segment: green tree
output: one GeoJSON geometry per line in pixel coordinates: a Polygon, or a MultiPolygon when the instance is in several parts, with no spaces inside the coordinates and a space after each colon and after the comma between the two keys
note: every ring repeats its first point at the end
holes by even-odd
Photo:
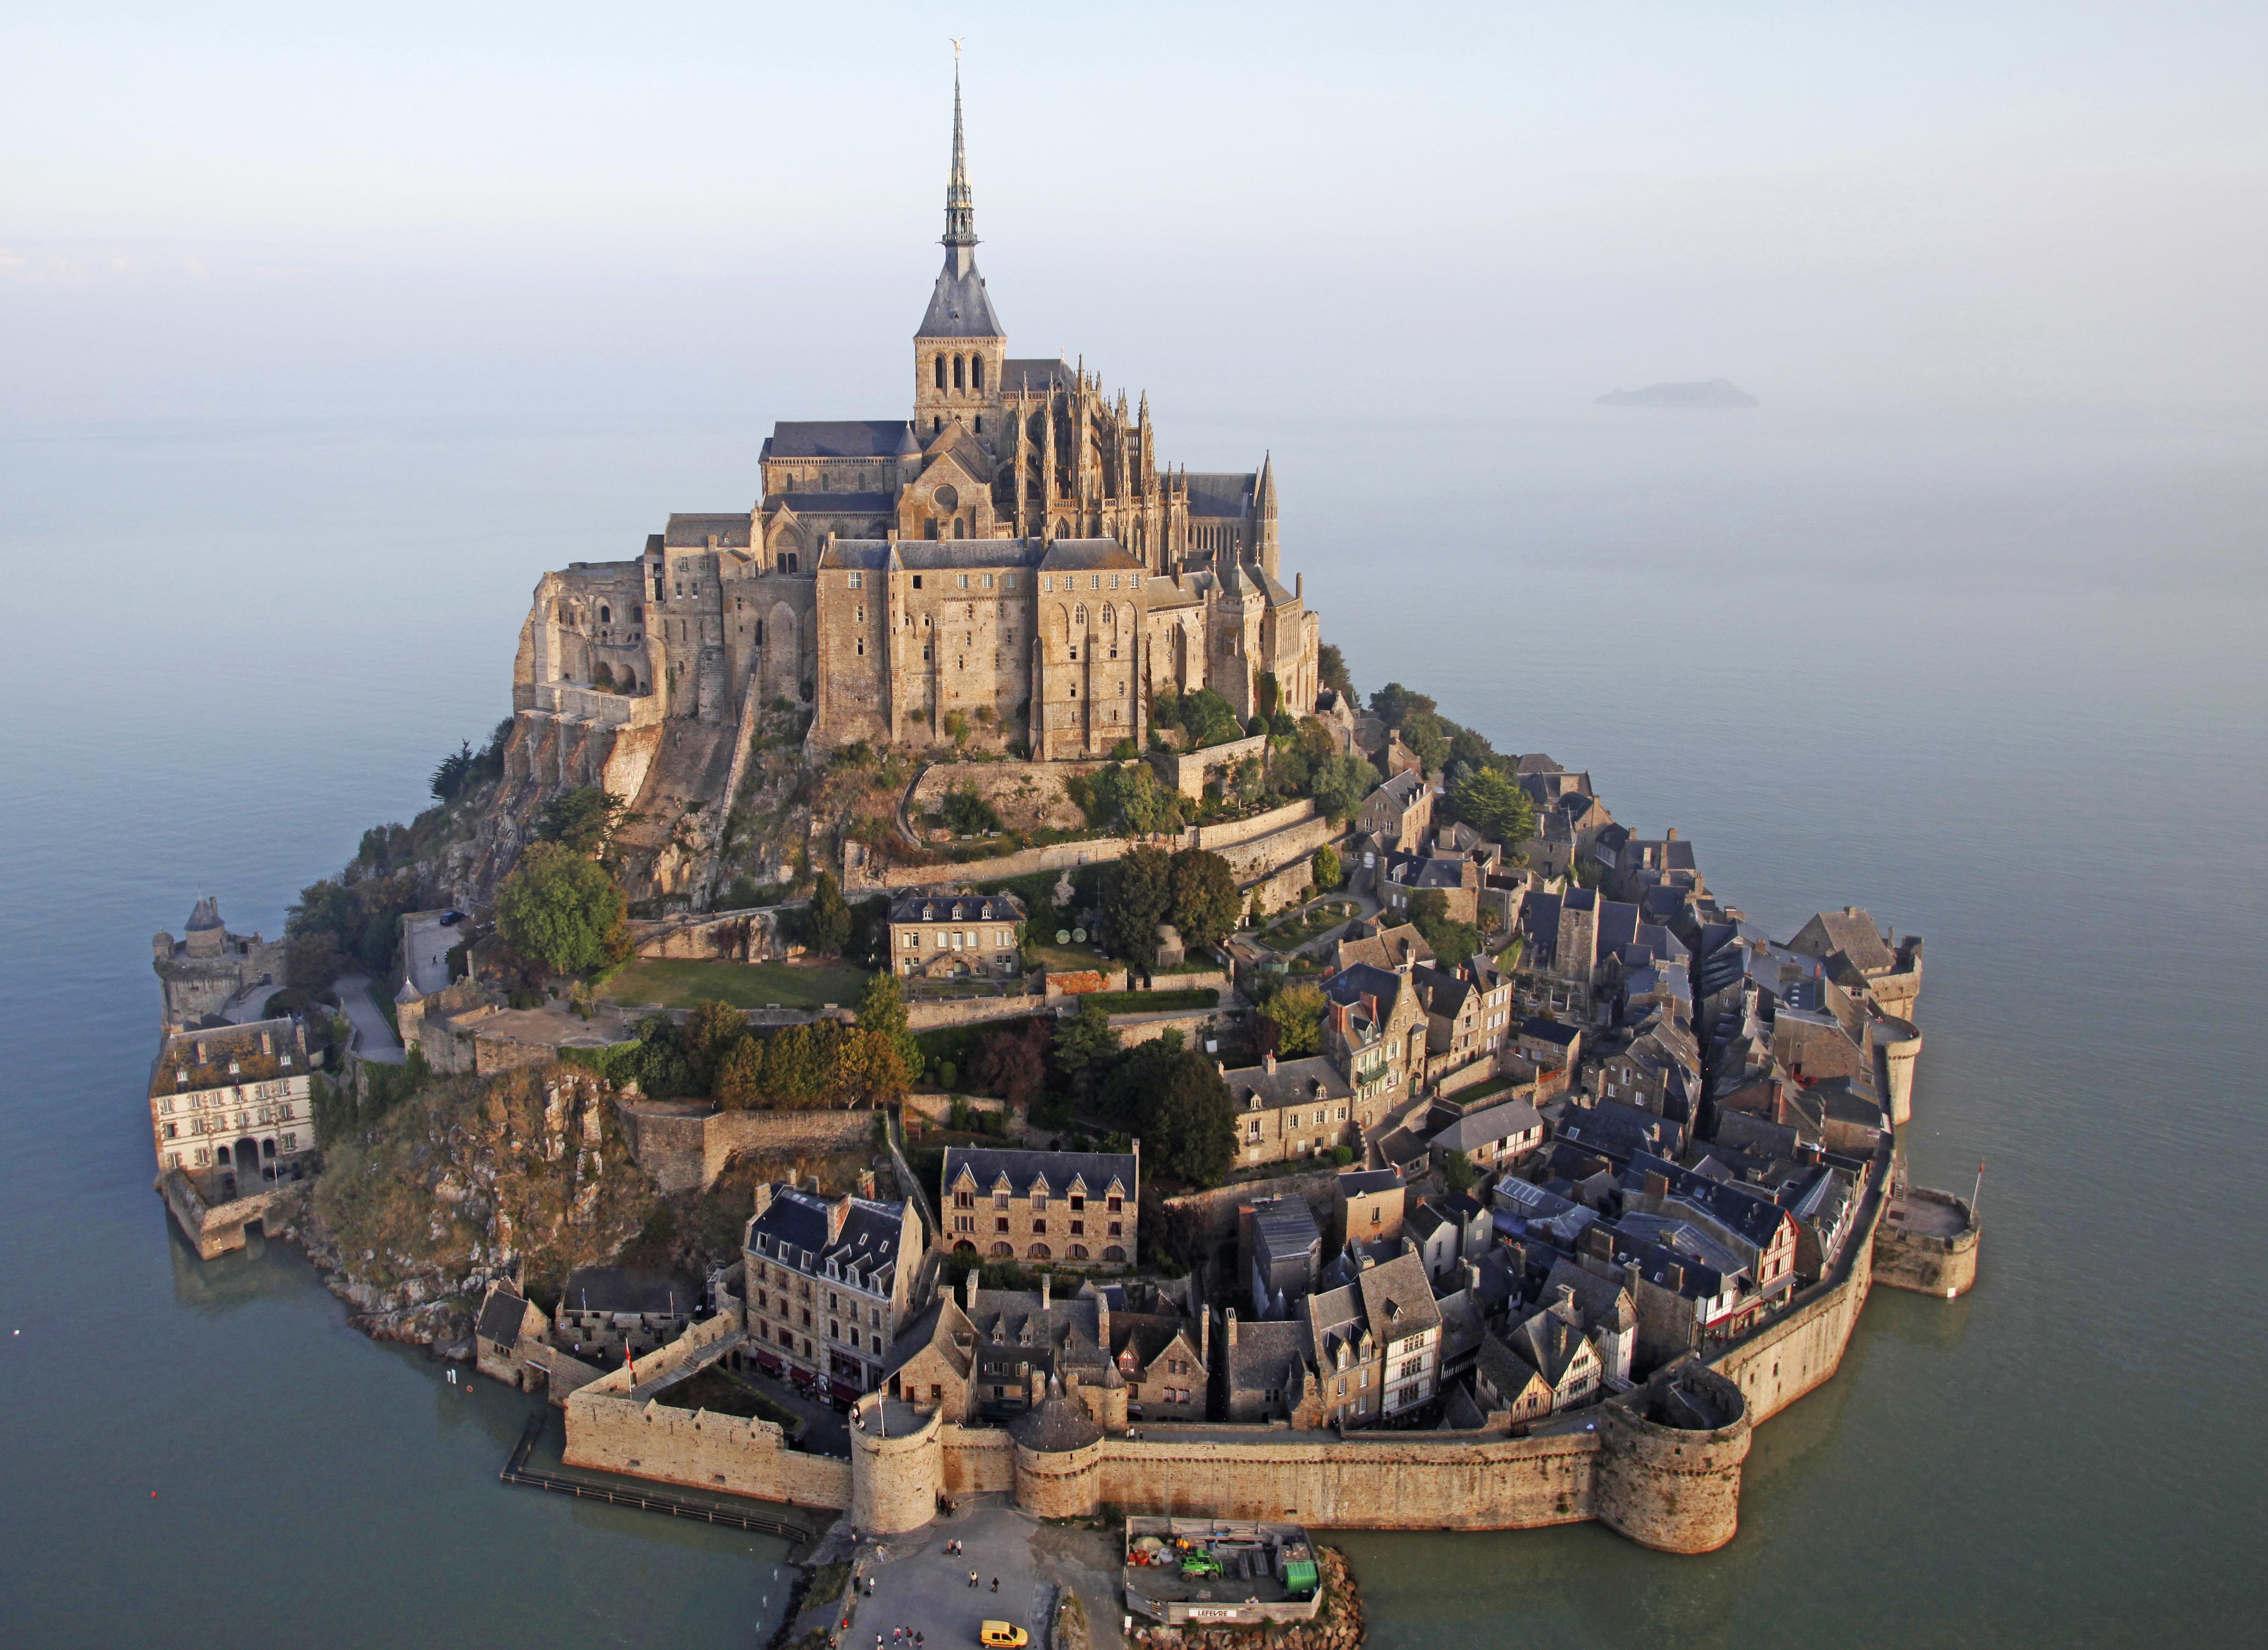
{"type": "Polygon", "coordinates": [[[1214,1064],[1195,1050],[1182,1048],[1167,1055],[1137,1108],[1138,1135],[1168,1171],[1200,1187],[1218,1186],[1234,1165],[1237,1140],[1233,1101],[1227,1086],[1214,1064]]]}
{"type": "Polygon", "coordinates": [[[1157,925],[1166,921],[1172,904],[1172,858],[1161,849],[1141,843],[1104,868],[1102,877],[1102,931],[1105,946],[1114,954],[1150,966],[1158,955],[1157,925]]]}
{"type": "Polygon", "coordinates": [[[911,1071],[897,1042],[888,1034],[861,1026],[839,1031],[829,1050],[829,1067],[826,1086],[834,1103],[880,1107],[902,1099],[911,1081],[911,1071]]]}
{"type": "Polygon", "coordinates": [[[1359,704],[1359,700],[1342,651],[1336,645],[1324,644],[1318,648],[1318,679],[1322,685],[1336,691],[1351,703],[1359,704]]]}
{"type": "Polygon", "coordinates": [[[1408,909],[1409,919],[1433,950],[1440,965],[1447,969],[1458,967],[1480,948],[1481,938],[1476,926],[1449,917],[1446,894],[1437,889],[1425,889],[1411,896],[1408,909]]]}
{"type": "Polygon", "coordinates": [[[1321,811],[1334,821],[1344,821],[1352,816],[1379,782],[1378,770],[1367,761],[1357,756],[1332,755],[1315,762],[1309,784],[1309,793],[1321,811]]]}
{"type": "Polygon", "coordinates": [[[1290,984],[1274,993],[1257,1013],[1274,1028],[1276,1041],[1275,1053],[1281,1058],[1289,1058],[1314,1054],[1320,1050],[1321,1027],[1326,1002],[1321,988],[1311,983],[1290,984]]]}
{"type": "Polygon", "coordinates": [[[497,893],[497,932],[514,951],[556,974],[578,973],[628,955],[624,897],[610,875],[587,856],[557,842],[534,843],[524,852],[497,893]]]}
{"type": "Polygon", "coordinates": [[[896,976],[884,969],[869,977],[856,1015],[859,1028],[884,1037],[895,1050],[900,1063],[908,1074],[918,1071],[924,1062],[920,1048],[909,1028],[909,1017],[901,983],[896,976]]]}
{"type": "Polygon", "coordinates": [[[814,951],[825,954],[840,955],[851,940],[852,914],[835,876],[823,870],[817,874],[813,893],[803,915],[801,928],[806,944],[814,951]]]}
{"type": "Polygon", "coordinates": [[[1445,1155],[1442,1165],[1444,1182],[1447,1190],[1454,1194],[1469,1191],[1478,1180],[1479,1173],[1468,1154],[1463,1150],[1453,1150],[1445,1155]]]}
{"type": "Polygon", "coordinates": [[[1339,856],[1335,848],[1327,843],[1317,850],[1312,861],[1312,875],[1314,887],[1322,893],[1339,888],[1345,880],[1344,871],[1339,856]]]}
{"type": "Polygon", "coordinates": [[[1281,690],[1277,676],[1272,671],[1262,671],[1258,680],[1258,714],[1263,720],[1272,721],[1281,703],[1281,690]]]}
{"type": "Polygon", "coordinates": [[[1399,727],[1413,714],[1432,714],[1438,708],[1436,701],[1426,696],[1416,693],[1398,682],[1391,682],[1371,696],[1371,709],[1389,728],[1399,727]]]}
{"type": "Polygon", "coordinates": [[[468,778],[474,774],[476,760],[468,741],[463,741],[458,752],[448,754],[441,761],[430,778],[430,791],[437,799],[445,803],[453,799],[465,786],[468,778]]]}
{"type": "Polygon", "coordinates": [[[601,852],[623,812],[623,801],[595,785],[584,785],[558,793],[547,801],[537,821],[537,836],[541,841],[557,843],[573,852],[589,857],[601,852]]]}
{"type": "Polygon", "coordinates": [[[737,1110],[760,1109],[765,1102],[765,1041],[751,1035],[743,1035],[728,1045],[718,1065],[713,1088],[714,1097],[724,1109],[737,1110]]]}
{"type": "Polygon", "coordinates": [[[970,784],[956,787],[947,792],[941,809],[946,827],[957,836],[988,835],[1000,830],[1002,822],[996,809],[970,784]]]}
{"type": "Polygon", "coordinates": [[[1193,849],[1174,854],[1170,870],[1170,919],[1188,947],[1202,948],[1218,946],[1236,926],[1241,902],[1233,873],[1225,858],[1207,851],[1193,849]]]}
{"type": "Polygon", "coordinates": [[[820,1025],[833,1026],[833,1021],[788,1027],[770,1035],[764,1042],[764,1085],[771,1106],[784,1109],[810,1109],[824,1104],[828,1095],[828,1050],[822,1043],[820,1025]]]}
{"type": "Polygon", "coordinates": [[[688,1063],[696,1093],[711,1094],[721,1063],[733,1044],[748,1035],[747,1020],[740,1011],[723,1000],[711,999],[696,1002],[690,1010],[679,1038],[688,1063]]]}
{"type": "Polygon", "coordinates": [[[1049,1035],[1045,1019],[1035,1017],[987,1028],[977,1039],[970,1069],[973,1081],[984,1091],[1005,1099],[1012,1108],[1027,1109],[1044,1088],[1049,1035]]]}
{"type": "Polygon", "coordinates": [[[1108,1013],[1101,1003],[1090,996],[1083,998],[1076,1013],[1060,1021],[1054,1036],[1054,1056],[1057,1067],[1074,1093],[1083,1095],[1091,1093],[1120,1049],[1118,1035],[1109,1025],[1108,1013]]]}
{"type": "Polygon", "coordinates": [[[1447,799],[1456,817],[1482,832],[1490,840],[1512,848],[1535,836],[1535,811],[1528,797],[1513,780],[1490,768],[1463,769],[1449,786],[1447,799]]]}
{"type": "Polygon", "coordinates": [[[1242,736],[1244,730],[1224,697],[1211,689],[1199,689],[1180,696],[1178,708],[1180,724],[1188,733],[1191,748],[1228,742],[1242,736]]]}

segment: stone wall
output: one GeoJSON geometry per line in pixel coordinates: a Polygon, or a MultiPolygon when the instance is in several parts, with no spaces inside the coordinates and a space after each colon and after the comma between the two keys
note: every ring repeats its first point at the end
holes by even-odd
{"type": "Polygon", "coordinates": [[[973,1428],[947,1424],[940,1429],[943,1493],[954,1500],[976,1495],[1012,1492],[1014,1485],[1013,1442],[1004,1429],[973,1428]]]}
{"type": "Polygon", "coordinates": [[[701,960],[725,958],[747,963],[762,961],[782,954],[777,940],[775,913],[769,910],[749,910],[637,922],[629,925],[636,955],[642,958],[701,960]]]}
{"type": "Polygon", "coordinates": [[[941,999],[913,999],[907,1004],[908,1028],[914,1032],[1012,1019],[1052,1012],[1052,1005],[1027,995],[941,999]]]}
{"type": "Polygon", "coordinates": [[[1226,1011],[1219,1008],[1179,1013],[1126,1014],[1110,1016],[1109,1022],[1123,1048],[1158,1039],[1170,1029],[1182,1033],[1186,1045],[1201,1050],[1209,1028],[1214,1027],[1226,1011]]]}
{"type": "Polygon", "coordinates": [[[1150,759],[1165,785],[1192,799],[1201,797],[1209,777],[1264,752],[1268,742],[1265,735],[1256,735],[1193,751],[1152,753],[1150,759]]]}
{"type": "Polygon", "coordinates": [[[1320,1229],[1329,1234],[1334,1214],[1337,1169],[1328,1168],[1311,1173],[1231,1183],[1208,1191],[1192,1192],[1166,1200],[1166,1207],[1176,1212],[1193,1212],[1204,1221],[1207,1241],[1217,1242],[1237,1231],[1236,1212],[1240,1205],[1257,1199],[1284,1196],[1303,1197],[1316,1215],[1320,1229]]]}
{"type": "Polygon", "coordinates": [[[1885,1285],[1953,1300],[1975,1285],[1981,1232],[1968,1202],[1951,1194],[1924,1188],[1910,1188],[1904,1203],[1940,1213],[1938,1224],[1952,1228],[1945,1233],[1905,1228],[1886,1220],[1875,1228],[1872,1257],[1875,1281],[1885,1285]]]}
{"type": "Polygon", "coordinates": [[[671,1408],[652,1400],[641,1403],[607,1390],[603,1380],[576,1391],[565,1403],[567,1441],[563,1460],[571,1466],[615,1472],[784,1504],[840,1510],[850,1506],[852,1496],[850,1462],[792,1449],[780,1428],[770,1422],[671,1408]]]}
{"type": "MultiPolygon", "coordinates": [[[[919,1529],[934,1518],[942,1485],[939,1433],[944,1423],[941,1411],[903,1428],[892,1425],[886,1436],[872,1428],[886,1401],[872,1394],[853,1408],[850,1433],[853,1453],[851,1522],[862,1533],[888,1535],[919,1529]]],[[[911,1419],[912,1407],[888,1400],[888,1412],[893,1419],[911,1419]]]]}
{"type": "Polygon", "coordinates": [[[1085,823],[1084,813],[1064,791],[1064,780],[1070,776],[1092,772],[1102,765],[1100,762],[939,762],[924,769],[908,792],[908,812],[916,818],[939,811],[949,791],[969,786],[998,813],[1010,829],[1079,829],[1085,823]]]}
{"type": "Polygon", "coordinates": [[[651,1101],[631,1095],[615,1101],[635,1158],[666,1193],[707,1189],[735,1154],[758,1151],[777,1154],[817,1154],[857,1149],[872,1136],[873,1112],[837,1109],[711,1111],[697,1102],[651,1101]]]}

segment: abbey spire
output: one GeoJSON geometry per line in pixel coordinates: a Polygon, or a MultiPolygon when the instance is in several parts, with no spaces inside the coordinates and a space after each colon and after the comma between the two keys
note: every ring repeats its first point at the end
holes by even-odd
{"type": "Polygon", "coordinates": [[[984,412],[997,397],[1005,361],[1006,338],[976,265],[973,199],[967,172],[961,84],[955,62],[952,154],[946,205],[945,260],[916,339],[916,433],[926,442],[956,419],[981,437],[987,433],[984,412]]]}

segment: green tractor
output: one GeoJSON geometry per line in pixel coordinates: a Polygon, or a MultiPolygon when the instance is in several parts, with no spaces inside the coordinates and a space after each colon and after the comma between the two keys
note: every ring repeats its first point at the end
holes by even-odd
{"type": "Polygon", "coordinates": [[[1181,1565],[1181,1573],[1186,1579],[1210,1579],[1222,1577],[1224,1571],[1220,1562],[1207,1552],[1192,1552],[1183,1558],[1181,1565]]]}

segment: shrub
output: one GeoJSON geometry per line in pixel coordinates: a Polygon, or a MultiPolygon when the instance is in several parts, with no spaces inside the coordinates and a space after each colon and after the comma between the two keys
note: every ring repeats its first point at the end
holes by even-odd
{"type": "Polygon", "coordinates": [[[556,974],[576,973],[626,957],[629,950],[622,893],[605,870],[584,854],[556,842],[539,842],[527,848],[497,894],[497,919],[498,933],[514,951],[556,974]]]}

